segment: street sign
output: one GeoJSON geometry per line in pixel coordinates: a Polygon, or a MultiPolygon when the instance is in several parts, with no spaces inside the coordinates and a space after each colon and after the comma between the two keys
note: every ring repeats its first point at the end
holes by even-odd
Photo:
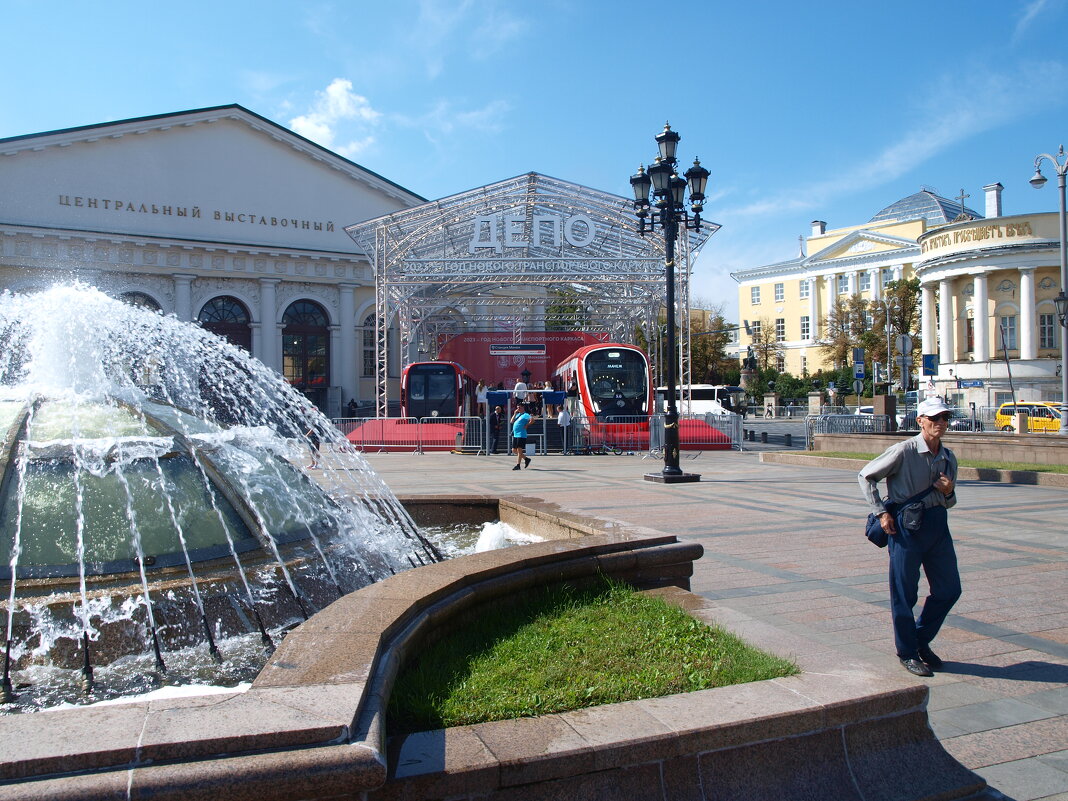
{"type": "Polygon", "coordinates": [[[854,379],[863,379],[865,376],[865,366],[863,363],[853,364],[853,375],[854,379]]]}
{"type": "Polygon", "coordinates": [[[959,388],[981,388],[985,385],[982,379],[962,379],[958,382],[959,388]]]}
{"type": "Polygon", "coordinates": [[[900,334],[895,337],[895,348],[899,354],[907,354],[911,352],[913,346],[912,337],[907,334],[900,334]]]}
{"type": "Polygon", "coordinates": [[[860,380],[855,380],[853,383],[853,390],[854,394],[858,396],[862,395],[864,387],[864,382],[860,380]]]}
{"type": "Polygon", "coordinates": [[[939,358],[938,354],[922,354],[922,375],[927,376],[933,376],[937,375],[939,366],[939,358]]]}
{"type": "Polygon", "coordinates": [[[865,352],[864,348],[858,347],[852,348],[853,362],[855,364],[861,363],[861,364],[865,362],[865,352]]]}
{"type": "Polygon", "coordinates": [[[901,366],[910,367],[913,363],[913,358],[910,356],[895,356],[894,359],[896,365],[901,366]]]}

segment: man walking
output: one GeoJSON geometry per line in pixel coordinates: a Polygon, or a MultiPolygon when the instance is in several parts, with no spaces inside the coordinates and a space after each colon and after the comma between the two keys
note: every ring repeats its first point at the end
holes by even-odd
{"type": "Polygon", "coordinates": [[[523,467],[528,467],[532,460],[525,455],[527,439],[527,427],[531,421],[531,415],[527,412],[524,404],[518,404],[511,420],[513,431],[513,448],[518,461],[512,470],[519,470],[523,467]]]}
{"type": "Polygon", "coordinates": [[[942,661],[929,647],[950,610],[962,593],[956,557],[947,521],[947,509],[956,504],[955,487],[957,464],[954,454],[940,443],[949,425],[951,411],[941,398],[933,397],[921,402],[916,410],[920,433],[889,448],[859,471],[859,484],[888,536],[890,600],[896,650],[903,667],[914,675],[928,677],[942,667],[942,661]],[[921,565],[928,580],[930,591],[918,620],[914,616],[921,565]],[[886,479],[887,499],[880,498],[877,483],[886,479]]]}

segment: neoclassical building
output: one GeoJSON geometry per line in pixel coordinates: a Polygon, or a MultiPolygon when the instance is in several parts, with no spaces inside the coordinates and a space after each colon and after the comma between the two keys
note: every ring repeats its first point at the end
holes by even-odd
{"type": "Polygon", "coordinates": [[[345,232],[343,226],[421,204],[426,199],[240,106],[229,105],[0,139],[0,288],[27,292],[75,277],[131,302],[144,304],[221,333],[281,373],[331,416],[337,416],[350,398],[370,406],[375,398],[374,274],[365,255],[345,232]]]}
{"type": "Polygon", "coordinates": [[[985,186],[985,215],[926,189],[889,205],[864,224],[830,230],[816,220],[796,259],[732,273],[739,286],[739,318],[774,326],[785,355],[779,367],[798,375],[828,366],[819,345],[834,298],[859,294],[867,300],[879,300],[888,281],[914,277],[921,279],[921,352],[939,355],[938,375],[921,378],[921,390],[940,393],[963,405],[992,406],[1011,398],[1010,373],[1017,399],[1058,400],[1060,363],[1058,326],[1053,300],[1059,290],[1057,214],[1002,216],[1002,184],[985,186]]]}
{"type": "Polygon", "coordinates": [[[923,234],[918,241],[921,252],[915,266],[922,290],[921,328],[923,352],[939,354],[939,370],[933,381],[938,394],[945,394],[963,404],[994,405],[1010,400],[1014,389],[1017,399],[1060,401],[1060,328],[1053,299],[1060,292],[1058,215],[1054,212],[963,221],[923,234]]]}

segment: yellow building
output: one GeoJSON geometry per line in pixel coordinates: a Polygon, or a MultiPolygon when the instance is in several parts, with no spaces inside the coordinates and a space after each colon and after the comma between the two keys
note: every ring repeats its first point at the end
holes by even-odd
{"type": "MultiPolygon", "coordinates": [[[[920,377],[920,364],[914,365],[913,375],[921,381],[921,392],[943,395],[957,405],[995,406],[1011,399],[1059,401],[1059,326],[1053,301],[1059,290],[1058,222],[1056,213],[1002,216],[1001,183],[985,186],[986,216],[925,189],[886,207],[865,224],[829,230],[823,221],[815,221],[801,254],[787,261],[732,273],[739,286],[739,318],[773,327],[784,354],[778,367],[797,376],[829,366],[820,345],[835,297],[845,299],[855,294],[877,301],[888,281],[916,277],[921,281],[920,333],[923,354],[938,355],[937,375],[920,377]]],[[[743,352],[747,344],[744,336],[737,349],[743,352]]]]}

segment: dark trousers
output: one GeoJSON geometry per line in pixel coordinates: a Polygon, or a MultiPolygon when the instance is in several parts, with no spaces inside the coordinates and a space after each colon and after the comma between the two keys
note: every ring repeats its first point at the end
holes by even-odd
{"type": "Polygon", "coordinates": [[[937,506],[925,510],[921,527],[915,531],[908,531],[901,526],[900,514],[895,521],[898,533],[890,537],[888,545],[890,562],[889,575],[891,609],[897,654],[902,659],[917,657],[917,649],[933,641],[950,610],[961,595],[961,587],[956,557],[947,522],[947,511],[945,507],[937,506]],[[921,565],[931,588],[918,620],[914,616],[913,609],[917,601],[919,577],[921,565]]]}

